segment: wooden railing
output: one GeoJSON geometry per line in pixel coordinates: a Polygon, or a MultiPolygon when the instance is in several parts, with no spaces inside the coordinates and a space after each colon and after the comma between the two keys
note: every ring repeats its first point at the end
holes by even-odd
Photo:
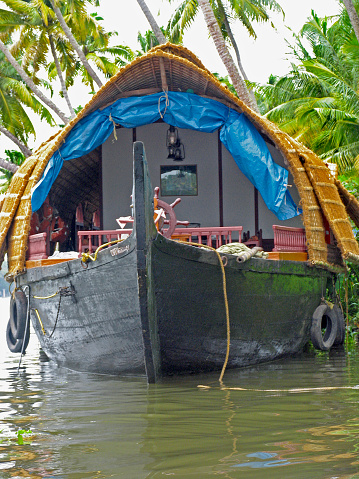
{"type": "Polygon", "coordinates": [[[104,230],[82,231],[83,230],[78,231],[79,245],[79,254],[87,250],[91,253],[95,251],[100,245],[119,239],[124,239],[132,233],[132,229],[124,229],[120,230],[104,230]]]}
{"type": "MultiPolygon", "coordinates": [[[[188,242],[195,242],[201,244],[206,244],[217,248],[223,244],[229,243],[233,241],[237,241],[241,242],[242,226],[229,227],[213,227],[177,228],[173,234],[172,239],[180,240],[188,242]]],[[[132,229],[120,229],[117,230],[78,231],[79,245],[79,252],[81,253],[87,250],[91,253],[95,251],[100,246],[105,243],[118,239],[123,239],[127,236],[132,233],[132,229]]]]}
{"type": "Polygon", "coordinates": [[[241,226],[231,226],[227,227],[198,227],[176,228],[172,237],[174,239],[193,242],[200,244],[205,244],[217,248],[222,245],[230,243],[233,241],[241,242],[241,238],[243,227],[241,226]]]}
{"type": "Polygon", "coordinates": [[[273,225],[274,239],[274,246],[273,251],[291,252],[292,251],[303,252],[307,251],[306,241],[305,230],[302,228],[287,227],[278,225],[273,225]]]}

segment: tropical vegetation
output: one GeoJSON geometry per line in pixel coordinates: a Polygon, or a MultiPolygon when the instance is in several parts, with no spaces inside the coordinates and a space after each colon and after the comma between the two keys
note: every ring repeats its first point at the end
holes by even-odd
{"type": "Polygon", "coordinates": [[[325,160],[338,164],[340,174],[358,174],[359,166],[359,45],[346,9],[343,8],[336,18],[319,18],[314,11],[298,35],[294,35],[294,43],[291,47],[294,58],[290,72],[282,77],[271,76],[267,84],[256,88],[260,106],[264,114],[292,136],[307,145],[325,160]]]}

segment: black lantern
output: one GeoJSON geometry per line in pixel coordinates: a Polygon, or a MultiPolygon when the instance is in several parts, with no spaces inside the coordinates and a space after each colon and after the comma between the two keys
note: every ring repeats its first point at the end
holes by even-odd
{"type": "Polygon", "coordinates": [[[166,142],[166,146],[168,149],[168,155],[167,159],[171,159],[174,161],[182,161],[185,157],[185,151],[184,146],[181,142],[178,136],[178,130],[174,126],[170,125],[170,127],[167,131],[166,142]]]}

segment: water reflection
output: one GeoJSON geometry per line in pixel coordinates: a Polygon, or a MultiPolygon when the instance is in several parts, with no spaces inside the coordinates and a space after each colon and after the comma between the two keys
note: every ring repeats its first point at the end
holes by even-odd
{"type": "Polygon", "coordinates": [[[57,367],[51,362],[40,362],[36,338],[32,335],[29,350],[17,375],[18,356],[5,352],[5,322],[1,318],[0,345],[1,364],[0,369],[0,478],[61,478],[72,479],[95,478],[157,479],[169,476],[180,478],[200,478],[223,477],[232,479],[243,478],[354,478],[358,471],[359,428],[358,389],[324,389],[328,387],[354,387],[359,384],[359,362],[357,357],[347,357],[341,352],[321,357],[309,356],[225,373],[225,389],[219,388],[218,374],[169,379],[160,384],[148,386],[143,379],[120,379],[78,373],[57,367]],[[20,429],[32,431],[21,446],[17,442],[17,433],[20,429]]]}

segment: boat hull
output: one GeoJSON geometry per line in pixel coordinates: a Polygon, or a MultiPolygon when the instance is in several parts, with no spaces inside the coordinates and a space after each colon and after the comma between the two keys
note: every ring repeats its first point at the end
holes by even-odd
{"type": "MultiPolygon", "coordinates": [[[[230,321],[230,350],[228,367],[240,367],[271,360],[299,352],[309,340],[312,314],[319,304],[329,276],[328,272],[311,267],[304,262],[280,261],[253,258],[244,263],[237,263],[236,257],[227,255],[225,271],[230,321]]],[[[172,242],[160,236],[153,246],[153,261],[156,266],[154,275],[156,295],[157,317],[161,349],[162,370],[164,374],[217,370],[224,365],[227,346],[227,330],[222,275],[217,255],[213,252],[172,242]]]]}
{"type": "Polygon", "coordinates": [[[90,263],[85,270],[80,259],[50,266],[33,268],[20,277],[20,285],[28,285],[30,289],[30,311],[32,323],[42,348],[48,357],[61,365],[75,370],[117,375],[122,374],[145,375],[144,352],[138,291],[135,243],[135,238],[130,237],[123,244],[115,245],[100,253],[96,261],[90,263]],[[74,293],[67,296],[61,296],[59,292],[61,288],[74,293]]]}
{"type": "Polygon", "coordinates": [[[107,374],[146,375],[148,382],[155,382],[163,375],[215,370],[223,367],[228,344],[230,348],[228,367],[239,367],[271,360],[299,352],[308,340],[312,315],[322,298],[330,273],[302,262],[270,260],[252,258],[244,263],[237,262],[235,256],[225,255],[225,277],[230,319],[228,326],[226,321],[222,272],[216,252],[167,239],[157,233],[153,219],[153,192],[142,142],[135,142],[134,147],[134,222],[132,235],[124,241],[108,247],[99,252],[94,261],[75,260],[55,265],[31,269],[17,277],[17,287],[29,287],[31,319],[44,352],[59,364],[76,370],[107,374]]]}

